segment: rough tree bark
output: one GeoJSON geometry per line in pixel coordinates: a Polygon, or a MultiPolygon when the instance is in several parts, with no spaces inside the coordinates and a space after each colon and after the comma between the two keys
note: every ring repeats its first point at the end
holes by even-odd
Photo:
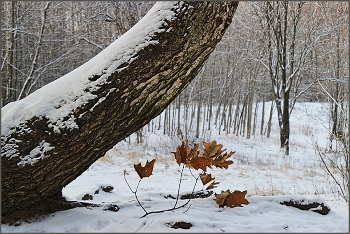
{"type": "MultiPolygon", "coordinates": [[[[7,222],[13,219],[22,217],[26,211],[33,210],[51,212],[62,209],[62,188],[79,176],[93,163],[102,156],[117,143],[145,125],[164,110],[197,74],[212,51],[220,40],[231,21],[239,2],[171,2],[162,2],[155,4],[163,4],[157,12],[162,11],[166,5],[166,10],[173,12],[172,20],[162,18],[161,29],[149,36],[147,40],[158,41],[158,43],[151,43],[135,52],[129,61],[114,68],[113,72],[107,76],[105,71],[112,68],[102,68],[102,73],[87,77],[91,85],[83,91],[89,94],[87,100],[56,123],[52,123],[49,115],[35,115],[13,126],[6,126],[1,135],[1,148],[2,222],[7,222]],[[67,127],[64,122],[70,123],[74,120],[74,127],[67,127]],[[27,159],[37,155],[39,159],[27,159]],[[57,126],[65,126],[57,130],[57,126]]],[[[62,102],[54,108],[60,110],[72,102],[76,102],[75,98],[69,101],[62,96],[62,102]]],[[[21,100],[17,104],[33,95],[37,91],[21,100]]],[[[129,45],[136,48],[140,45],[129,45]]],[[[45,95],[41,100],[45,100],[45,95]]]]}

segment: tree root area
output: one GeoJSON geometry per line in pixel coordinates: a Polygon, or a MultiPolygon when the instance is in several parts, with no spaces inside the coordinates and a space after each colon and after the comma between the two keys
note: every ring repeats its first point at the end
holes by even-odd
{"type": "MultiPolygon", "coordinates": [[[[35,204],[30,206],[23,209],[19,209],[9,214],[2,214],[1,219],[1,223],[17,226],[21,224],[21,222],[25,222],[29,223],[34,222],[52,213],[59,211],[67,210],[79,207],[99,207],[102,205],[98,204],[90,203],[86,202],[68,201],[62,196],[62,192],[58,192],[58,193],[51,196],[35,204]]],[[[105,207],[105,210],[118,211],[119,207],[115,205],[111,204],[105,207]]]]}
{"type": "Polygon", "coordinates": [[[60,211],[71,209],[73,208],[87,206],[87,204],[82,204],[78,202],[74,201],[66,201],[64,198],[60,199],[55,199],[49,198],[36,204],[21,210],[17,210],[13,212],[9,215],[1,215],[1,223],[18,226],[24,221],[30,223],[38,220],[43,217],[55,212],[60,211]]]}
{"type": "MultiPolygon", "coordinates": [[[[31,223],[39,220],[47,216],[52,213],[59,211],[67,210],[79,207],[85,207],[91,209],[90,207],[100,207],[103,205],[99,204],[91,203],[87,202],[67,201],[63,198],[57,199],[59,200],[50,198],[44,201],[42,201],[38,204],[34,205],[22,210],[18,210],[10,214],[11,215],[1,216],[1,223],[18,226],[23,222],[31,223]]],[[[120,209],[117,205],[113,204],[108,204],[104,206],[103,210],[116,212],[120,209]]]]}

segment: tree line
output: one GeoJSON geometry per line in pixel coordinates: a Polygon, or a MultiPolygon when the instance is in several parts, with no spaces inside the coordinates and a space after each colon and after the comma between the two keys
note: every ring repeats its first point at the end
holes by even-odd
{"type": "Polygon", "coordinates": [[[141,19],[155,2],[103,2],[97,1],[93,2],[53,1],[44,2],[40,1],[3,1],[1,4],[2,16],[1,20],[2,38],[1,56],[2,60],[1,68],[2,78],[2,106],[25,97],[37,89],[66,74],[84,63],[94,56],[124,33],[141,19]]]}
{"type": "MultiPolygon", "coordinates": [[[[171,116],[170,110],[178,108],[183,105],[187,116],[187,110],[190,105],[189,124],[194,124],[193,129],[197,138],[205,130],[204,125],[200,127],[201,119],[205,120],[206,128],[216,127],[219,131],[224,131],[249,138],[258,135],[270,137],[272,115],[277,113],[280,132],[280,142],[285,154],[289,154],[289,142],[290,128],[289,119],[292,114],[296,102],[323,102],[328,103],[330,122],[327,126],[330,130],[329,143],[330,150],[336,139],[348,139],[348,133],[349,91],[349,3],[345,2],[240,2],[232,24],[196,79],[165,112],[169,112],[166,116],[171,116]],[[264,108],[267,101],[273,101],[269,109],[264,108]],[[259,124],[257,114],[260,107],[261,113],[259,124]]],[[[181,129],[186,131],[187,127],[185,120],[181,129]]],[[[165,127],[164,132],[171,128],[165,127]]]]}

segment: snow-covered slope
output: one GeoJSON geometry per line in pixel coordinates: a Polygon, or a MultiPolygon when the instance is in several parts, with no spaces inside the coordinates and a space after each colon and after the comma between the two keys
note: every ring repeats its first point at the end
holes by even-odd
{"type": "MultiPolygon", "coordinates": [[[[152,176],[142,180],[138,189],[139,200],[148,212],[172,208],[176,202],[167,195],[176,196],[180,177],[179,168],[172,153],[181,141],[175,137],[163,136],[162,129],[149,132],[145,128],[143,144],[136,144],[136,135],[132,135],[129,140],[118,143],[106,156],[98,161],[79,177],[62,190],[68,200],[83,201],[82,197],[88,193],[94,198],[86,202],[98,203],[99,207],[78,208],[54,213],[30,223],[23,222],[18,226],[2,225],[2,232],[194,232],[198,233],[211,232],[349,232],[348,204],[334,193],[334,186],[330,183],[321,167],[310,140],[316,138],[321,143],[326,141],[327,133],[320,124],[307,114],[310,114],[324,121],[328,119],[322,103],[303,103],[297,105],[291,117],[291,155],[285,158],[279,151],[278,126],[274,115],[271,138],[267,139],[258,135],[249,139],[224,132],[219,135],[218,130],[213,127],[206,137],[206,141],[215,140],[230,151],[237,151],[232,157],[233,163],[227,170],[216,168],[208,171],[221,183],[214,189],[214,193],[219,193],[223,190],[247,190],[247,199],[251,204],[233,208],[219,208],[214,199],[214,194],[206,198],[193,199],[188,205],[175,211],[149,215],[141,219],[144,212],[125,182],[123,175],[126,169],[126,178],[133,190],[140,180],[132,165],[139,163],[144,164],[156,157],[152,176]],[[325,202],[332,209],[328,215],[323,215],[310,211],[305,211],[279,204],[279,201],[291,199],[300,200],[314,199],[325,202]],[[190,222],[193,226],[189,229],[172,229],[170,224],[181,221],[190,222]],[[112,191],[95,193],[101,186],[114,186],[112,191]],[[105,210],[110,204],[119,206],[118,212],[105,210]]],[[[185,194],[192,191],[195,181],[189,172],[185,171],[179,194],[185,194]]],[[[199,182],[195,190],[201,190],[202,186],[199,182]]],[[[179,205],[183,204],[188,200],[180,200],[179,205]]]]}

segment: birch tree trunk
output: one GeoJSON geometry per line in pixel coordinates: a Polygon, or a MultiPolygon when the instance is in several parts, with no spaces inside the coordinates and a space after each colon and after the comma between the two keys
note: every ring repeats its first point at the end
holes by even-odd
{"type": "MultiPolygon", "coordinates": [[[[136,25],[108,48],[120,48],[117,43],[128,43],[129,60],[125,62],[125,56],[120,56],[119,50],[108,64],[112,67],[101,67],[100,72],[85,78],[80,92],[84,96],[76,96],[68,92],[56,91],[54,86],[65,81],[63,77],[40,89],[23,99],[2,108],[1,159],[2,211],[2,222],[6,222],[36,213],[51,212],[64,209],[61,192],[64,187],[80,175],[117,143],[148,123],[165,109],[198,73],[232,21],[238,2],[158,2],[140,22],[153,30],[146,33],[141,45],[133,41],[123,40],[123,36],[129,36],[139,32],[136,25]],[[65,93],[53,101],[48,90],[53,90],[56,94],[65,93]],[[41,111],[40,115],[27,112],[30,108],[41,111]],[[156,24],[149,25],[148,19],[160,21],[156,24]],[[51,107],[46,97],[58,105],[51,107]],[[44,106],[45,110],[35,109],[36,105],[44,106]],[[61,114],[58,119],[53,118],[53,114],[61,114]],[[38,102],[27,105],[33,100],[38,102]],[[64,110],[65,116],[61,116],[64,110]]],[[[74,79],[73,75],[81,76],[77,71],[86,71],[81,69],[71,73],[68,77],[74,79]]],[[[98,56],[111,56],[103,50],[98,56]]],[[[96,61],[96,57],[89,61],[89,65],[96,61]]],[[[94,66],[102,66],[98,62],[94,66]]]]}

